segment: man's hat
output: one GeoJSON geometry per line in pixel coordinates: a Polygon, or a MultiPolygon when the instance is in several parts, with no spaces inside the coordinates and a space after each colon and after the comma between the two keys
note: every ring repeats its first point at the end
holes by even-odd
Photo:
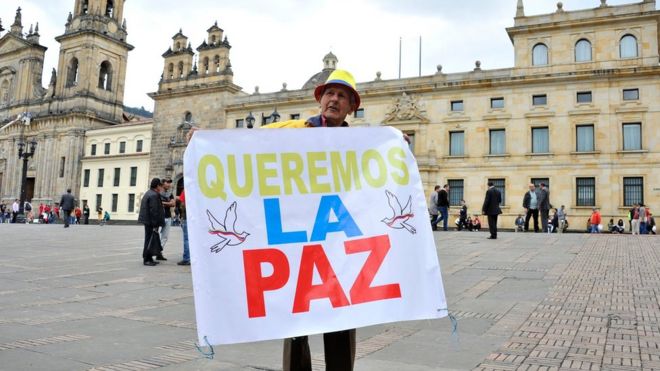
{"type": "Polygon", "coordinates": [[[360,105],[360,98],[359,94],[356,89],[356,85],[354,77],[347,71],[343,70],[334,70],[330,75],[325,83],[316,87],[314,93],[317,102],[320,102],[322,94],[327,86],[334,84],[342,85],[350,89],[354,96],[355,100],[355,105],[352,110],[357,110],[360,105]]]}

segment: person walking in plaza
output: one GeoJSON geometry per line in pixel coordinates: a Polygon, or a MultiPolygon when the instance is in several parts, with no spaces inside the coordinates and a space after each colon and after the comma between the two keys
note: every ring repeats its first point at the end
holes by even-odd
{"type": "Polygon", "coordinates": [[[461,208],[459,212],[459,216],[457,226],[458,230],[461,231],[464,229],[468,229],[467,223],[468,213],[468,208],[466,204],[465,200],[461,200],[460,203],[461,204],[461,208]]]}
{"type": "Polygon", "coordinates": [[[437,224],[439,219],[438,200],[438,191],[440,190],[440,186],[436,185],[431,193],[429,200],[429,212],[431,216],[431,226],[433,231],[437,231],[437,224]]]}
{"type": "MultiPolygon", "coordinates": [[[[162,186],[162,190],[160,194],[161,202],[163,206],[165,220],[160,232],[161,246],[163,250],[168,240],[171,227],[172,223],[172,208],[175,206],[176,202],[172,193],[171,186],[172,188],[172,179],[167,178],[161,180],[162,186]]],[[[157,260],[168,260],[161,254],[157,256],[157,260]]]]}
{"type": "Polygon", "coordinates": [[[490,235],[487,239],[497,239],[497,223],[498,217],[502,212],[500,206],[502,199],[500,191],[495,188],[492,180],[487,182],[488,187],[482,208],[482,214],[487,216],[490,235]]]}
{"type": "Polygon", "coordinates": [[[597,208],[593,208],[592,213],[590,219],[590,233],[600,233],[600,229],[603,227],[601,225],[602,221],[601,214],[597,208]]]}
{"type": "Polygon", "coordinates": [[[83,207],[83,214],[84,224],[87,225],[89,224],[90,210],[88,203],[85,200],[83,207]]]}
{"type": "Polygon", "coordinates": [[[72,189],[68,188],[65,194],[63,194],[59,203],[63,213],[64,224],[64,228],[68,228],[70,223],[70,216],[72,211],[75,207],[75,197],[71,194],[71,190],[72,189]]]}
{"type": "Polygon", "coordinates": [[[190,259],[189,244],[187,224],[186,206],[185,199],[185,190],[184,188],[176,199],[180,221],[180,225],[182,229],[183,239],[183,253],[182,260],[177,263],[177,265],[184,266],[190,265],[190,259]]]}
{"type": "Polygon", "coordinates": [[[524,229],[526,232],[529,231],[529,222],[531,218],[533,218],[534,228],[534,232],[537,233],[539,232],[539,225],[538,221],[539,215],[538,203],[539,197],[539,193],[534,184],[531,183],[528,185],[529,191],[525,193],[523,200],[523,207],[526,213],[524,229]]]}
{"type": "Polygon", "coordinates": [[[12,218],[11,223],[16,223],[16,219],[18,215],[20,207],[20,204],[18,199],[16,199],[12,205],[12,218]]]}
{"type": "Polygon", "coordinates": [[[4,224],[5,223],[5,219],[6,205],[3,203],[5,202],[0,202],[0,224],[4,224]]]}
{"type": "Polygon", "coordinates": [[[639,222],[639,234],[646,234],[648,233],[646,228],[647,222],[647,210],[644,204],[640,204],[638,208],[639,222]]]}
{"type": "Polygon", "coordinates": [[[438,191],[438,208],[440,215],[438,222],[441,221],[443,222],[443,230],[448,231],[449,204],[448,191],[449,193],[449,185],[445,183],[444,188],[438,191]]]}
{"type": "Polygon", "coordinates": [[[150,242],[151,238],[159,238],[158,229],[164,225],[164,211],[160,196],[162,189],[161,179],[157,178],[153,178],[150,183],[150,189],[143,195],[140,207],[138,222],[144,225],[144,245],[142,255],[144,266],[154,266],[159,264],[153,260],[153,255],[157,255],[161,252],[150,251],[150,242]]]}
{"type": "Polygon", "coordinates": [[[562,206],[557,210],[556,216],[557,214],[558,224],[558,233],[563,233],[566,227],[567,216],[564,205],[560,205],[562,206]]]}
{"type": "Polygon", "coordinates": [[[538,200],[538,205],[542,226],[542,228],[545,232],[548,228],[549,216],[549,212],[552,207],[550,201],[550,192],[546,187],[545,183],[540,183],[539,195],[538,200]]]}

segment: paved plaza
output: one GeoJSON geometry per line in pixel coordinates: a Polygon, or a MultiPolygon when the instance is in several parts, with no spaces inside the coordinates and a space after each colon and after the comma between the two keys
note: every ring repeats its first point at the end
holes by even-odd
{"type": "MultiPolygon", "coordinates": [[[[487,233],[449,232],[435,234],[450,311],[459,321],[454,334],[449,319],[395,323],[358,329],[356,370],[556,370],[563,369],[598,370],[660,369],[660,238],[650,236],[569,234],[565,235],[502,233],[497,241],[486,240],[487,233]]],[[[214,359],[207,359],[195,348],[196,334],[190,268],[175,265],[181,254],[181,229],[174,228],[164,255],[170,259],[156,267],[144,267],[141,262],[142,227],[138,226],[73,226],[67,230],[60,225],[0,225],[0,370],[281,370],[281,340],[216,347],[214,359]]],[[[310,337],[315,369],[323,370],[322,342],[319,336],[310,337]]]]}

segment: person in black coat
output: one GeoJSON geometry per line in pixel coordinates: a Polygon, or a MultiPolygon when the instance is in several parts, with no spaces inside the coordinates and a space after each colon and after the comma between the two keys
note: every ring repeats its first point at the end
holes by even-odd
{"type": "Polygon", "coordinates": [[[62,210],[63,214],[64,224],[64,228],[68,228],[70,220],[70,215],[72,211],[75,207],[75,198],[71,193],[71,189],[67,189],[67,193],[63,194],[60,201],[60,206],[62,210]]]}
{"type": "Polygon", "coordinates": [[[487,216],[488,220],[490,235],[489,239],[497,239],[497,221],[498,217],[502,212],[500,208],[500,204],[502,201],[502,197],[500,192],[494,187],[494,183],[490,180],[488,183],[488,188],[482,208],[482,213],[487,216]]]}
{"type": "Polygon", "coordinates": [[[145,231],[145,235],[143,251],[143,264],[149,266],[154,266],[159,264],[153,260],[153,255],[159,255],[156,253],[149,251],[149,242],[150,238],[159,238],[158,233],[158,228],[164,225],[165,221],[163,208],[160,199],[160,192],[162,192],[162,184],[160,178],[152,178],[149,189],[144,195],[142,199],[139,213],[138,222],[144,225],[145,231]]]}
{"type": "Polygon", "coordinates": [[[550,201],[550,192],[546,187],[545,183],[540,183],[539,196],[539,209],[541,217],[542,229],[543,231],[547,231],[548,229],[549,212],[552,207],[550,201]]]}

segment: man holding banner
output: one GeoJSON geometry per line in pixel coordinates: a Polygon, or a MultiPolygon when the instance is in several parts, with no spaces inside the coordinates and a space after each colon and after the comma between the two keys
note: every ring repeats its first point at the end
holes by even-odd
{"type": "Polygon", "coordinates": [[[307,119],[274,123],[263,127],[284,129],[246,132],[242,130],[197,131],[186,150],[184,164],[191,257],[199,340],[215,344],[228,344],[285,337],[283,367],[286,371],[312,370],[307,334],[323,333],[326,370],[339,371],[353,370],[356,346],[354,328],[389,322],[444,317],[447,312],[442,280],[419,171],[410,149],[401,139],[401,132],[387,127],[346,128],[345,118],[361,105],[352,74],[336,69],[324,84],[315,89],[314,95],[320,106],[320,115],[307,119]],[[310,132],[298,128],[319,128],[310,132]]]}

